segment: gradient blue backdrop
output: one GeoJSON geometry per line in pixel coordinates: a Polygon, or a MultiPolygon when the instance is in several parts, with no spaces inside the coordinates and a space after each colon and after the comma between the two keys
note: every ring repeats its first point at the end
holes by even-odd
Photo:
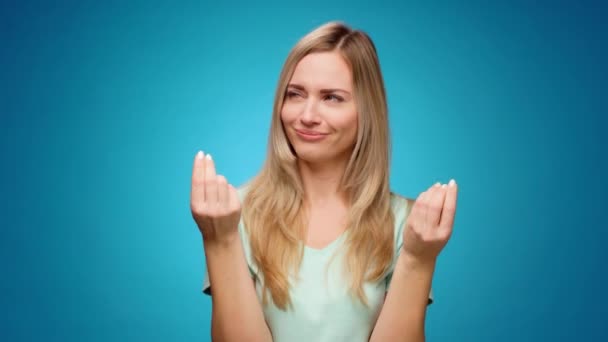
{"type": "Polygon", "coordinates": [[[199,148],[214,155],[219,169],[232,183],[241,184],[258,171],[264,159],[273,95],[281,66],[290,48],[304,34],[326,21],[340,19],[369,33],[377,45],[388,92],[393,143],[392,184],[394,190],[412,198],[434,182],[455,178],[461,187],[454,235],[439,260],[434,280],[435,303],[427,311],[428,341],[598,341],[607,339],[606,259],[606,123],[608,88],[606,6],[600,3],[454,2],[409,2],[396,5],[379,2],[283,2],[265,5],[215,4],[163,1],[84,1],[43,3],[4,1],[0,8],[1,222],[0,340],[7,341],[208,341],[211,303],[200,291],[205,266],[201,238],[188,210],[192,158],[199,148]]]}

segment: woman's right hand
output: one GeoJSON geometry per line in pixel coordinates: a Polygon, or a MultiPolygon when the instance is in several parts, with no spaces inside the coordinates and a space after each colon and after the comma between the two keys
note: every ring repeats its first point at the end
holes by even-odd
{"type": "Polygon", "coordinates": [[[238,225],[241,213],[241,205],[235,188],[229,184],[224,176],[216,174],[214,162],[209,154],[205,156],[203,152],[199,151],[196,156],[194,162],[192,178],[191,197],[191,211],[194,219],[206,243],[217,243],[221,244],[233,242],[238,236],[238,225]]]}

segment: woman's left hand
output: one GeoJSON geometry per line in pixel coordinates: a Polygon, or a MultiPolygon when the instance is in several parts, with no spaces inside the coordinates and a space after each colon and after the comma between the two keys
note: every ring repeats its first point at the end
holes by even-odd
{"type": "Polygon", "coordinates": [[[437,183],[424,192],[419,195],[408,217],[404,228],[403,245],[403,250],[408,256],[422,263],[434,262],[441,251],[447,243],[452,233],[456,207],[457,197],[457,185],[452,179],[449,184],[441,185],[437,183]]]}

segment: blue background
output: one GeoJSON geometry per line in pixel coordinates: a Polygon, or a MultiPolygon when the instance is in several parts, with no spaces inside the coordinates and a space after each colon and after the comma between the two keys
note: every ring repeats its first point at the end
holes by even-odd
{"type": "Polygon", "coordinates": [[[433,284],[436,302],[427,311],[428,341],[472,341],[607,340],[606,259],[606,122],[608,90],[606,6],[599,3],[515,2],[409,2],[393,6],[379,2],[280,2],[264,5],[180,3],[169,1],[90,1],[40,3],[12,1],[0,7],[1,225],[0,333],[2,341],[199,341],[209,339],[211,303],[200,291],[205,266],[201,238],[188,210],[192,158],[199,149],[212,153],[220,171],[234,184],[242,184],[258,171],[264,160],[271,108],[278,75],[289,50],[301,36],[326,21],[340,19],[369,33],[376,43],[388,93],[393,144],[392,187],[397,192],[412,198],[436,181],[457,180],[461,188],[454,235],[440,257],[433,284]]]}

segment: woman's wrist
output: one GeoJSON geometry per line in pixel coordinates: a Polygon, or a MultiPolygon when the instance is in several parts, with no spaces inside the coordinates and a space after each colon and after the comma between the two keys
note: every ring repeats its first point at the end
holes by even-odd
{"type": "Polygon", "coordinates": [[[428,272],[433,273],[436,263],[436,258],[420,257],[422,256],[413,255],[402,248],[399,258],[403,260],[401,263],[403,267],[409,270],[427,271],[428,272]]]}
{"type": "Polygon", "coordinates": [[[207,253],[212,253],[232,250],[237,247],[241,248],[240,243],[240,237],[237,229],[236,231],[226,234],[222,234],[221,238],[218,238],[218,235],[212,234],[206,234],[202,235],[204,248],[207,253]]]}

